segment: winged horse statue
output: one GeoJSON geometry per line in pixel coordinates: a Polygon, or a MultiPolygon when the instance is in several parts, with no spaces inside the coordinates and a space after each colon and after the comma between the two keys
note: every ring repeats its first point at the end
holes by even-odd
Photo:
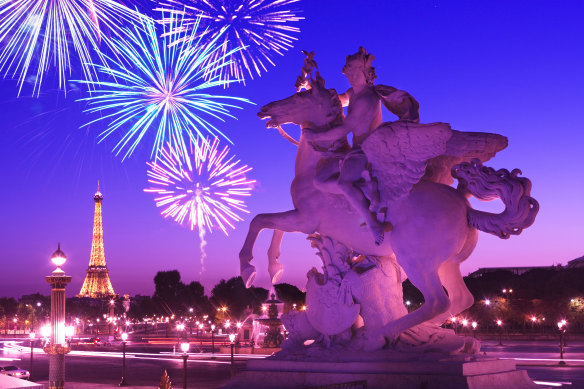
{"type": "Polygon", "coordinates": [[[241,275],[249,287],[253,282],[256,270],[251,264],[253,247],[259,233],[264,229],[275,230],[269,252],[269,271],[275,283],[283,270],[278,262],[280,241],[284,232],[318,233],[342,243],[357,253],[370,256],[385,257],[394,256],[409,279],[423,294],[425,302],[421,307],[384,325],[376,335],[390,341],[412,327],[427,322],[442,324],[450,315],[457,314],[471,306],[474,300],[464,283],[459,265],[469,257],[476,245],[479,230],[504,238],[518,234],[533,223],[539,208],[537,201],[530,196],[531,184],[527,178],[519,177],[520,171],[495,170],[481,164],[507,146],[507,139],[497,134],[462,132],[453,130],[445,123],[420,124],[405,120],[383,123],[363,142],[362,147],[371,165],[371,179],[378,181],[379,202],[375,211],[383,211],[384,217],[392,223],[393,229],[386,232],[381,244],[377,245],[359,215],[341,194],[322,192],[314,183],[319,164],[330,155],[345,153],[350,148],[346,136],[332,141],[308,142],[305,135],[307,129],[314,132],[325,132],[342,123],[344,117],[340,99],[335,90],[325,88],[324,81],[317,72],[316,77],[307,79],[307,89],[261,107],[258,117],[268,120],[265,126],[277,129],[290,140],[280,126],[291,122],[302,128],[295,163],[295,177],[290,187],[294,209],[277,213],[258,214],[251,222],[240,256],[241,275]],[[506,208],[501,214],[493,214],[473,209],[468,200],[471,195],[483,201],[501,199],[506,208]],[[452,187],[453,177],[458,180],[458,188],[452,187]]]}

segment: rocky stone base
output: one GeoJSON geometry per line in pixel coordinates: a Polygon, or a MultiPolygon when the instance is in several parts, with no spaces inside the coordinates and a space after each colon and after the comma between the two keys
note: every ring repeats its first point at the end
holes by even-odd
{"type": "Polygon", "coordinates": [[[246,371],[237,375],[224,389],[254,388],[258,389],[289,388],[312,388],[343,387],[342,384],[364,381],[367,389],[384,388],[407,389],[411,388],[438,389],[448,388],[453,389],[485,389],[500,388],[511,389],[542,388],[532,381],[524,370],[516,370],[515,361],[481,357],[452,356],[430,361],[393,361],[339,362],[307,362],[266,359],[262,360],[249,360],[246,371]]]}

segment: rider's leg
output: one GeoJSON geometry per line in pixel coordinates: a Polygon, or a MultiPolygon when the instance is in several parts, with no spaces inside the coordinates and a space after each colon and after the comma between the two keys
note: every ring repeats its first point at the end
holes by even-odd
{"type": "Polygon", "coordinates": [[[340,158],[334,157],[329,158],[324,158],[317,164],[315,177],[314,180],[314,184],[316,188],[326,193],[339,194],[344,194],[339,187],[338,182],[340,170],[340,158]]]}
{"type": "Polygon", "coordinates": [[[366,160],[364,156],[348,156],[343,162],[338,182],[339,187],[345,195],[346,198],[353,207],[365,220],[368,227],[372,233],[376,244],[378,245],[382,243],[384,238],[384,225],[377,220],[376,215],[369,210],[369,202],[364,195],[361,189],[354,185],[362,178],[361,174],[366,168],[366,160]]]}

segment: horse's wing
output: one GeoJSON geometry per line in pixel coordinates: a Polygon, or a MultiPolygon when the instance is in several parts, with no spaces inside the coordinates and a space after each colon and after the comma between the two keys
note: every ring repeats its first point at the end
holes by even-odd
{"type": "Polygon", "coordinates": [[[426,180],[450,185],[454,182],[450,171],[454,165],[464,162],[468,162],[475,158],[480,160],[483,163],[494,157],[496,153],[507,147],[507,138],[501,135],[489,133],[473,132],[463,132],[452,130],[452,137],[447,141],[445,153],[430,160],[424,178],[426,180]]]}
{"type": "Polygon", "coordinates": [[[419,182],[424,175],[428,160],[444,154],[446,150],[446,145],[452,134],[449,124],[443,123],[420,124],[403,121],[389,123],[384,123],[369,136],[362,144],[362,148],[372,166],[372,175],[377,178],[382,206],[394,200],[401,198],[409,193],[413,185],[419,182]]]}

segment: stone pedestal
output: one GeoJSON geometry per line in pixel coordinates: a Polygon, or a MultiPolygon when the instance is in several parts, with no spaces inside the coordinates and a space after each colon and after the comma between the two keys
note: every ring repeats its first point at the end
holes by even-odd
{"type": "Polygon", "coordinates": [[[309,362],[274,360],[248,360],[247,369],[235,377],[224,389],[254,388],[258,389],[279,388],[316,388],[348,383],[366,382],[366,389],[385,388],[406,389],[442,389],[446,388],[453,389],[486,389],[499,388],[512,389],[539,388],[529,377],[525,371],[516,370],[515,361],[490,358],[446,357],[442,359],[419,361],[373,361],[351,362],[309,362]]]}

